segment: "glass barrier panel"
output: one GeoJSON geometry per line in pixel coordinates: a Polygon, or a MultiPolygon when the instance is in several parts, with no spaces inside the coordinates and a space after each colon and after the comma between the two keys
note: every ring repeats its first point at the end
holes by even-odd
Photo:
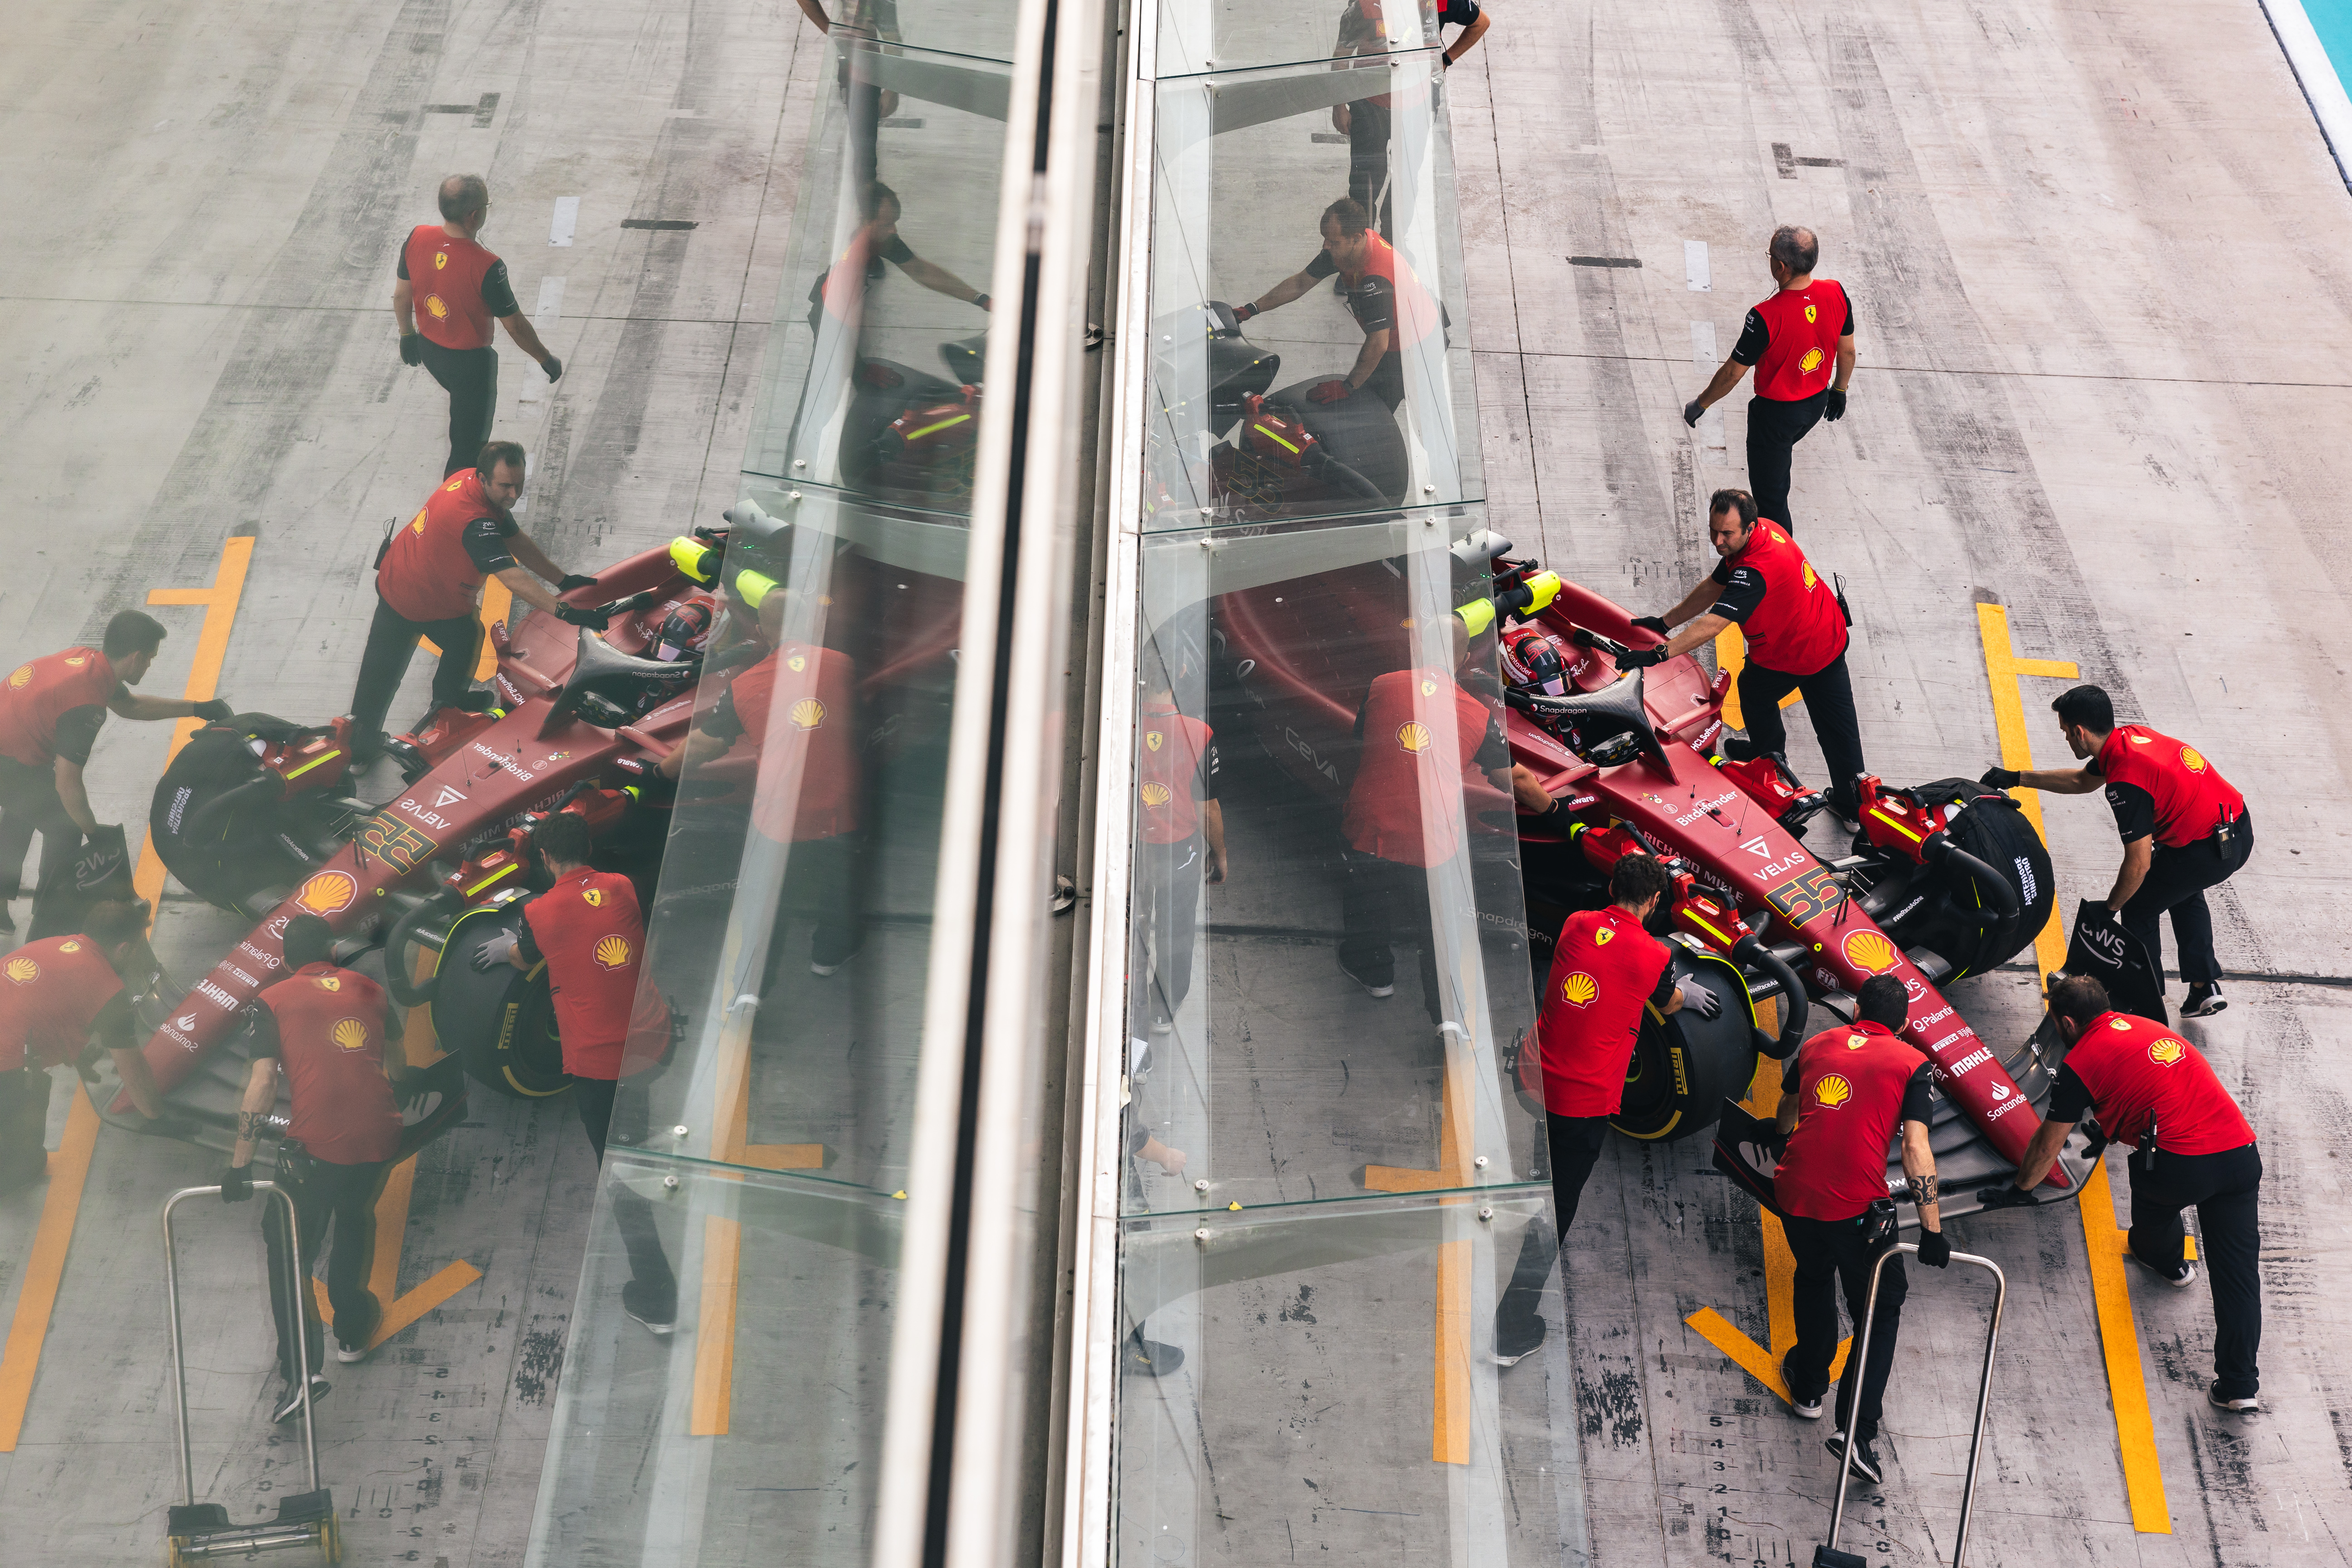
{"type": "Polygon", "coordinates": [[[1349,0],[1311,7],[1250,6],[1236,0],[1172,0],[1160,8],[1156,75],[1160,79],[1213,70],[1223,71],[1307,62],[1330,62],[1331,68],[1360,68],[1388,54],[1435,48],[1440,37],[1437,9],[1430,0],[1349,0]]]}

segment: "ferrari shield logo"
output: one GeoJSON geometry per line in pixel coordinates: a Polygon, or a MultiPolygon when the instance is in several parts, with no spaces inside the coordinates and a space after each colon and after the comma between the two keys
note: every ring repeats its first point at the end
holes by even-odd
{"type": "Polygon", "coordinates": [[[795,654],[787,658],[786,665],[791,671],[797,673],[804,671],[807,660],[804,655],[795,654]]]}
{"type": "Polygon", "coordinates": [[[600,889],[592,887],[583,889],[582,895],[584,901],[592,907],[601,907],[604,898],[604,891],[600,889]]]}
{"type": "Polygon", "coordinates": [[[65,665],[68,668],[78,668],[83,667],[88,661],[88,655],[68,656],[64,660],[65,665]]]}
{"type": "Polygon", "coordinates": [[[1161,749],[1163,742],[1163,735],[1160,731],[1146,731],[1145,740],[1148,750],[1155,753],[1161,749]]]}
{"type": "Polygon", "coordinates": [[[1814,304],[1809,301],[1804,305],[1804,316],[1808,324],[1815,324],[1818,319],[1817,310],[1814,304]]]}
{"type": "MultiPolygon", "coordinates": [[[[436,271],[446,268],[447,262],[447,256],[446,251],[436,251],[434,258],[434,265],[436,271]]],[[[1809,321],[1811,318],[1811,309],[1809,305],[1808,310],[1809,321]]]]}
{"type": "Polygon", "coordinates": [[[331,992],[339,992],[341,987],[340,978],[332,975],[320,975],[313,978],[320,988],[331,992]]]}
{"type": "Polygon", "coordinates": [[[1594,941],[1597,945],[1604,945],[1613,939],[1615,933],[1613,930],[1604,926],[1596,930],[1594,933],[1594,941]]]}
{"type": "Polygon", "coordinates": [[[1436,683],[1433,679],[1423,679],[1420,684],[1420,689],[1423,696],[1433,696],[1438,689],[1436,683]]]}
{"type": "Polygon", "coordinates": [[[58,950],[61,954],[69,954],[81,952],[81,945],[79,941],[69,940],[61,943],[58,950]]]}

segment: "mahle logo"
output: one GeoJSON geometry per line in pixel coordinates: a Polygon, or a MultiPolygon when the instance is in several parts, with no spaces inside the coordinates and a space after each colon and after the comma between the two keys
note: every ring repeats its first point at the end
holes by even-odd
{"type": "Polygon", "coordinates": [[[1576,972],[1567,976],[1562,984],[1561,993],[1563,999],[1571,1005],[1580,1008],[1586,1006],[1597,997],[1599,987],[1596,980],[1587,973],[1576,972]]]}
{"type": "Polygon", "coordinates": [[[334,1025],[331,1032],[331,1038],[336,1046],[346,1051],[358,1051],[365,1048],[368,1043],[368,1037],[365,1026],[357,1018],[344,1018],[334,1025]]]}
{"type": "Polygon", "coordinates": [[[1829,1109],[1838,1108],[1849,1100],[1853,1092],[1852,1085],[1843,1075],[1830,1074],[1818,1080],[1815,1087],[1815,1100],[1817,1104],[1829,1109]]]}

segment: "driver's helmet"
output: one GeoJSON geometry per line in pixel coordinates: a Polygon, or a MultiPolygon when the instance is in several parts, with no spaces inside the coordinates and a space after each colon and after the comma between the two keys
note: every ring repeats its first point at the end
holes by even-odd
{"type": "Polygon", "coordinates": [[[707,593],[695,593],[676,605],[663,621],[656,635],[654,657],[661,661],[677,661],[699,657],[706,649],[716,617],[716,600],[707,593]]]}
{"type": "Polygon", "coordinates": [[[1500,655],[1506,679],[1515,689],[1536,690],[1553,697],[1566,694],[1568,674],[1556,646],[1543,634],[1528,626],[1507,628],[1500,639],[1500,655]]]}

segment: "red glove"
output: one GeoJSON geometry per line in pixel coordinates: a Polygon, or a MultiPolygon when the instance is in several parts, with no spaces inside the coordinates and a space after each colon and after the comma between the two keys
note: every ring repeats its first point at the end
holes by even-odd
{"type": "Polygon", "coordinates": [[[1309,401],[1318,404],[1333,403],[1349,396],[1354,389],[1345,378],[1335,378],[1318,384],[1307,393],[1309,401]]]}

